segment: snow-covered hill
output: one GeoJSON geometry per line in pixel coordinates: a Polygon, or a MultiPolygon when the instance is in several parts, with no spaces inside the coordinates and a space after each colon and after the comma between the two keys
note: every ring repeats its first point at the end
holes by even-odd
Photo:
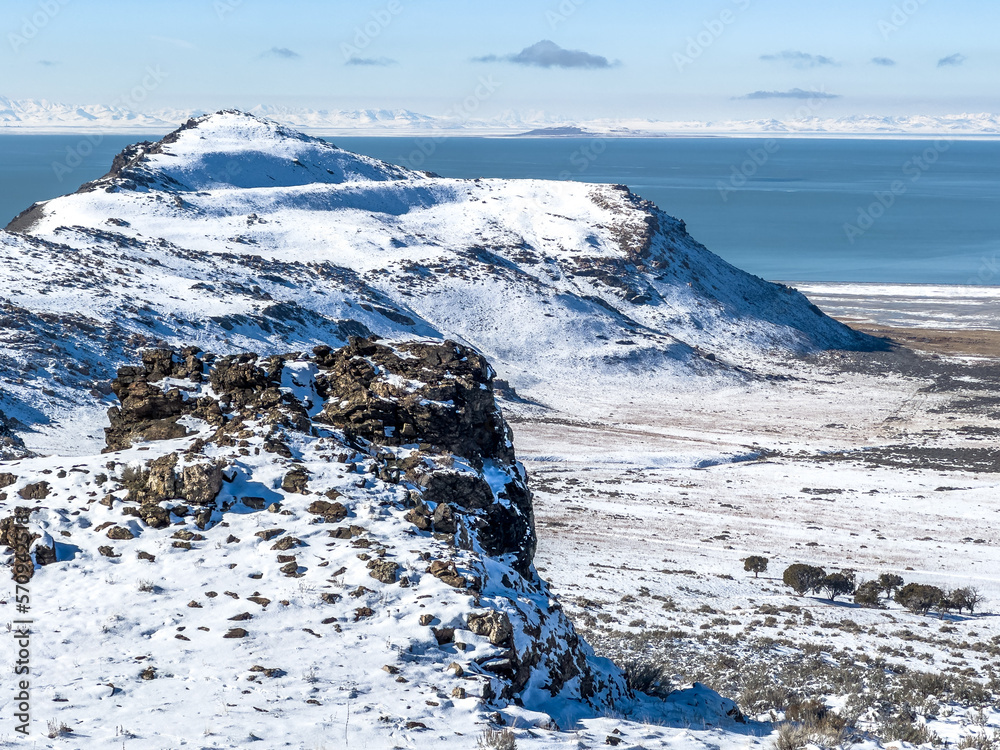
{"type": "Polygon", "coordinates": [[[746,377],[769,351],[799,352],[876,346],[876,342],[823,315],[798,292],[744,273],[716,257],[687,234],[684,224],[622,187],[564,182],[443,179],[347,152],[267,120],[233,111],[193,119],[158,143],[137,144],[118,156],[109,175],[67,196],[33,206],[0,234],[0,297],[6,313],[0,346],[1,412],[39,431],[26,440],[39,450],[88,450],[80,413],[92,409],[91,443],[106,404],[107,380],[144,345],[197,346],[225,353],[247,350],[269,353],[345,341],[348,335],[453,338],[481,350],[513,385],[546,400],[586,381],[610,388],[630,382],[643,387],[681,387],[689,374],[746,377]]]}

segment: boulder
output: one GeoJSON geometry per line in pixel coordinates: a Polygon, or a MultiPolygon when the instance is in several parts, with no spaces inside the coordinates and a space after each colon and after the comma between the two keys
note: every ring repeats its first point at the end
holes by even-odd
{"type": "Polygon", "coordinates": [[[491,611],[486,613],[470,615],[468,619],[468,629],[475,634],[487,637],[494,646],[510,646],[513,633],[512,625],[507,614],[499,611],[491,611]]]}
{"type": "Polygon", "coordinates": [[[183,470],[182,491],[182,497],[188,502],[195,505],[206,505],[213,504],[223,486],[223,474],[222,467],[214,462],[209,463],[199,463],[185,466],[183,470]]]}
{"type": "Polygon", "coordinates": [[[282,483],[282,489],[286,492],[294,494],[307,494],[308,478],[307,472],[304,469],[296,467],[289,471],[284,477],[282,483]]]}
{"type": "Polygon", "coordinates": [[[335,523],[340,521],[347,517],[348,511],[344,505],[338,502],[332,502],[317,500],[309,505],[307,509],[308,513],[320,516],[328,523],[335,523]]]}
{"type": "Polygon", "coordinates": [[[170,512],[156,504],[149,503],[140,506],[139,511],[139,516],[146,524],[152,528],[164,528],[170,525],[170,512]]]}
{"type": "Polygon", "coordinates": [[[463,589],[467,587],[468,583],[467,579],[458,572],[455,563],[451,561],[446,562],[439,560],[432,562],[432,563],[426,571],[448,585],[457,588],[463,589]]]}
{"type": "Polygon", "coordinates": [[[31,500],[45,499],[50,494],[50,486],[48,482],[43,481],[29,484],[19,490],[18,494],[22,499],[31,500]]]}
{"type": "Polygon", "coordinates": [[[455,514],[451,506],[446,503],[441,503],[436,508],[431,518],[431,529],[436,532],[450,534],[454,534],[457,530],[457,523],[455,514]]]}

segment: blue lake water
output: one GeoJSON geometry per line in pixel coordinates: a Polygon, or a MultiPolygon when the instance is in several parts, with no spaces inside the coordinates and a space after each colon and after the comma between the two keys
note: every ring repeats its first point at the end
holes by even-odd
{"type": "MultiPolygon", "coordinates": [[[[664,139],[505,139],[453,138],[440,140],[396,138],[331,138],[344,148],[453,177],[565,179],[628,184],[633,191],[687,222],[689,231],[710,249],[740,267],[772,280],[1000,284],[1000,142],[956,142],[853,140],[702,138],[664,139]]],[[[115,154],[127,144],[149,136],[106,136],[101,139],[83,136],[4,136],[0,136],[0,220],[7,221],[33,202],[76,190],[77,185],[106,173],[115,154]]]]}

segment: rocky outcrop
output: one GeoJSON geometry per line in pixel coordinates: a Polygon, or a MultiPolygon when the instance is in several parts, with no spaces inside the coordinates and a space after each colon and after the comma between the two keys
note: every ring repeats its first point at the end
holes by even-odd
{"type": "Polygon", "coordinates": [[[454,343],[404,343],[392,348],[380,345],[371,339],[352,338],[348,346],[336,351],[321,346],[315,350],[316,362],[324,371],[317,384],[326,402],[318,420],[342,429],[348,434],[382,445],[401,445],[419,443],[469,459],[476,463],[488,458],[509,462],[513,460],[511,435],[495,403],[492,387],[493,371],[484,358],[473,350],[454,343]]]}
{"type": "Polygon", "coordinates": [[[219,422],[221,417],[213,400],[194,401],[187,399],[178,387],[158,388],[151,385],[169,378],[201,383],[204,363],[198,356],[200,350],[193,346],[177,353],[163,349],[145,351],[142,356],[142,366],[127,366],[119,369],[117,378],[112,382],[112,389],[120,404],[108,410],[110,426],[105,429],[108,451],[120,450],[131,446],[133,442],[171,439],[185,436],[189,432],[177,422],[185,415],[195,415],[210,422],[219,422]]]}
{"type": "Polygon", "coordinates": [[[22,440],[16,433],[6,416],[0,411],[0,460],[14,459],[27,457],[31,453],[26,449],[22,440]]]}
{"type": "MultiPolygon", "coordinates": [[[[396,488],[404,499],[397,512],[412,534],[447,543],[453,554],[429,558],[421,570],[407,572],[359,526],[344,526],[328,533],[363,550],[368,577],[379,584],[408,587],[420,572],[471,598],[478,608],[461,627],[491,644],[489,653],[475,657],[476,670],[490,679],[486,695],[505,702],[530,689],[554,696],[568,692],[578,700],[611,702],[630,695],[619,672],[596,665],[592,651],[579,639],[532,566],[536,543],[531,496],[523,468],[516,462],[510,431],[494,399],[492,368],[478,352],[455,343],[410,342],[389,344],[373,338],[354,338],[343,348],[317,347],[310,356],[299,353],[263,358],[250,354],[217,358],[193,348],[178,352],[162,349],[143,352],[141,366],[122,367],[112,387],[121,404],[110,410],[106,452],[113,452],[139,441],[154,442],[188,436],[187,446],[140,464],[130,463],[119,478],[127,491],[123,512],[139,519],[147,530],[165,529],[184,518],[192,518],[201,531],[219,524],[237,498],[227,499],[225,482],[245,471],[236,463],[207,458],[225,450],[236,456],[269,455],[277,477],[271,485],[285,494],[281,503],[239,496],[241,508],[291,513],[283,508],[302,495],[301,510],[314,523],[339,523],[353,514],[350,498],[326,484],[298,459],[304,444],[328,441],[330,454],[350,474],[368,465],[366,475],[353,483],[363,491],[396,488]]],[[[305,543],[277,526],[255,533],[275,553],[283,576],[302,577],[305,569],[293,552],[305,543]]],[[[107,538],[130,543],[138,531],[120,523],[104,531],[107,538]]],[[[190,550],[198,535],[175,536],[170,546],[190,550]]],[[[371,607],[358,607],[354,622],[370,619],[371,607]]],[[[457,622],[435,632],[464,633],[457,622]]],[[[324,600],[335,604],[342,596],[329,593],[324,600]]]]}

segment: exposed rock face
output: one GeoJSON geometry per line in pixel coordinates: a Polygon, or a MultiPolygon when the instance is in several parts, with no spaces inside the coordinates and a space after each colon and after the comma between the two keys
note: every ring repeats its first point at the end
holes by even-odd
{"type": "Polygon", "coordinates": [[[221,415],[217,411],[217,404],[209,400],[199,403],[186,400],[178,388],[160,389],[150,385],[168,378],[183,379],[201,383],[204,364],[196,355],[201,351],[194,346],[176,354],[169,350],[150,350],[143,353],[143,365],[120,368],[111,388],[119,400],[121,406],[111,408],[108,414],[111,427],[105,429],[109,451],[127,448],[135,441],[172,439],[187,435],[187,430],[177,422],[182,416],[194,414],[211,423],[221,422],[221,415]]]}
{"type": "Polygon", "coordinates": [[[325,371],[318,383],[327,402],[318,420],[344,429],[347,433],[384,445],[427,443],[433,447],[477,462],[490,458],[508,462],[514,460],[510,432],[497,408],[492,391],[493,370],[482,356],[472,350],[454,343],[407,343],[391,349],[368,339],[352,338],[348,346],[336,351],[321,346],[315,350],[317,362],[325,371]]]}

